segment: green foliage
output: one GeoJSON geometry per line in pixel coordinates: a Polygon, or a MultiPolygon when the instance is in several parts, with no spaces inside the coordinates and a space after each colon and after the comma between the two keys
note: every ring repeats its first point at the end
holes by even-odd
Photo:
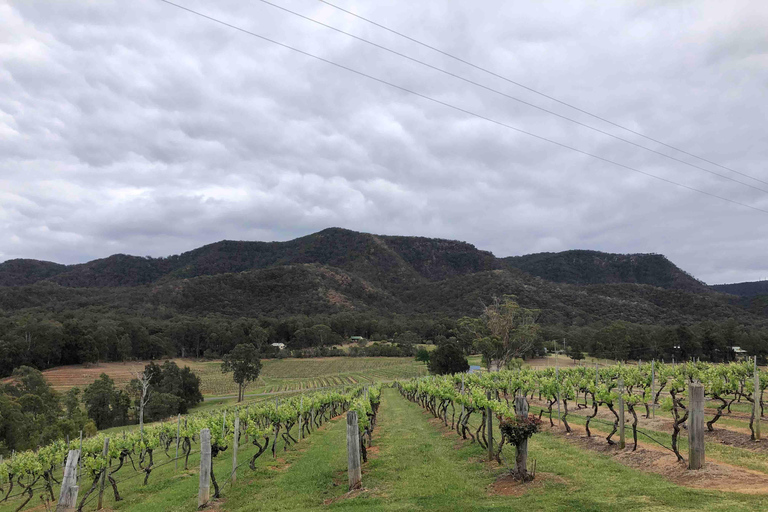
{"type": "Polygon", "coordinates": [[[535,416],[531,414],[526,417],[520,418],[516,416],[510,417],[505,417],[501,422],[499,426],[501,432],[508,442],[515,446],[519,446],[523,442],[531,438],[536,433],[540,432],[541,421],[535,416]]]}
{"type": "Polygon", "coordinates": [[[261,370],[262,365],[257,351],[253,345],[247,344],[239,344],[230,353],[224,356],[222,364],[222,372],[227,373],[232,372],[234,381],[239,384],[240,393],[239,391],[238,401],[242,400],[243,396],[243,391],[246,383],[257,379],[261,370]]]}
{"type": "Polygon", "coordinates": [[[130,399],[127,393],[116,388],[114,381],[107,374],[101,374],[100,378],[86,388],[83,394],[83,399],[88,415],[94,422],[99,430],[115,426],[125,425],[127,422],[130,399]]]}
{"type": "Polygon", "coordinates": [[[436,348],[430,355],[429,360],[427,365],[430,373],[438,375],[465,372],[469,370],[469,366],[465,354],[457,344],[449,343],[443,343],[436,348]]]}
{"type": "Polygon", "coordinates": [[[416,354],[415,359],[420,362],[429,362],[430,358],[430,353],[427,349],[422,347],[417,350],[416,354]]]}
{"type": "Polygon", "coordinates": [[[21,450],[47,443],[54,439],[67,435],[73,435],[81,429],[86,430],[92,429],[90,422],[82,410],[77,399],[79,390],[73,389],[62,399],[45,380],[40,372],[32,368],[22,366],[15,370],[9,383],[0,386],[0,454],[8,455],[11,450],[21,450]]]}

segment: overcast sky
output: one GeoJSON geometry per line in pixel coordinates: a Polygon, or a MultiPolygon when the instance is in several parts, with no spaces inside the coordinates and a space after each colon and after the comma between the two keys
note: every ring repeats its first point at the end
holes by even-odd
{"type": "MultiPolygon", "coordinates": [[[[557,146],[343,70],[155,0],[0,1],[0,261],[21,257],[75,263],[119,253],[159,256],[175,254],[218,240],[287,240],[332,226],[382,234],[430,236],[463,240],[501,256],[582,248],[624,253],[659,252],[708,284],[768,278],[768,214],[688,190],[557,146]]],[[[336,4],[546,94],[718,164],[768,182],[768,1],[510,2],[365,1],[331,0],[336,4]]],[[[181,5],[436,99],[666,179],[768,211],[768,185],[666,148],[429,50],[314,0],[272,0],[280,5],[507,94],[759,188],[742,185],[643,150],[399,57],[256,0],[173,0],[181,5]]]]}

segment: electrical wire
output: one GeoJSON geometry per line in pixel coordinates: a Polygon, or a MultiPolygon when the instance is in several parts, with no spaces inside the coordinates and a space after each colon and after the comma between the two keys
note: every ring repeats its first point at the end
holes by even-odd
{"type": "Polygon", "coordinates": [[[528,86],[459,57],[410,36],[336,5],[326,0],[318,0],[322,3],[382,29],[457,61],[536,94],[623,130],[702,161],[740,175],[768,185],[768,181],[763,180],[718,163],[659,140],[605,118],[528,86]]]}
{"type": "Polygon", "coordinates": [[[282,47],[369,79],[375,81],[457,111],[472,116],[549,143],[633,172],[637,173],[689,190],[763,213],[768,215],[768,210],[712,193],[659,176],[647,172],[612,160],[536,134],[488,117],[398,85],[308,52],[245,29],[167,0],[157,0],[203,18],[282,47]]]}
{"type": "Polygon", "coordinates": [[[578,125],[652,153],[672,160],[710,174],[745,186],[768,194],[768,190],[736,179],[664,153],[642,145],[614,134],[529,102],[436,66],[350,33],[266,0],[259,0],[260,2],[342,34],[377,48],[470,84],[501,96],[578,125]]]}

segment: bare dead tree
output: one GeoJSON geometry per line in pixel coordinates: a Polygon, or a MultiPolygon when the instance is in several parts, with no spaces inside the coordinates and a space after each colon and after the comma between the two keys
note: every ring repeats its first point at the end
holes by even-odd
{"type": "Polygon", "coordinates": [[[460,320],[460,326],[472,334],[478,349],[486,357],[490,370],[494,367],[498,370],[505,368],[512,359],[521,357],[533,347],[539,328],[537,321],[540,311],[521,307],[510,295],[502,298],[495,297],[490,305],[485,305],[483,313],[480,318],[473,319],[465,318],[460,320]]]}
{"type": "Polygon", "coordinates": [[[149,389],[151,378],[152,376],[145,371],[139,372],[134,370],[133,376],[139,383],[141,391],[141,395],[139,399],[139,413],[140,435],[143,442],[143,427],[144,423],[143,421],[144,409],[149,400],[151,394],[149,389]]]}

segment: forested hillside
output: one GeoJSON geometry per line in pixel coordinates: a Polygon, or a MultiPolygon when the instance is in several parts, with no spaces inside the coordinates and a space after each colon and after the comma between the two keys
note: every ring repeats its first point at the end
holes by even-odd
{"type": "Polygon", "coordinates": [[[762,280],[764,281],[747,282],[728,284],[712,285],[711,288],[719,292],[748,297],[752,297],[762,295],[768,296],[768,280],[762,280]]]}
{"type": "Polygon", "coordinates": [[[701,337],[688,351],[722,358],[730,345],[760,347],[768,336],[768,304],[759,298],[742,298],[713,291],[659,255],[618,255],[581,251],[499,259],[464,242],[414,237],[379,236],[338,229],[330,229],[288,242],[220,242],[169,258],[148,258],[120,255],[71,266],[19,259],[0,264],[0,374],[7,374],[22,363],[39,368],[90,361],[171,356],[222,355],[238,342],[249,341],[266,348],[270,342],[284,342],[292,349],[330,347],[353,335],[411,343],[415,340],[457,335],[456,320],[463,316],[477,316],[493,298],[512,294],[523,307],[538,309],[544,338],[580,337],[589,340],[591,335],[622,321],[622,330],[641,337],[631,343],[642,354],[652,345],[663,354],[685,344],[653,329],[707,325],[690,335],[701,337]],[[704,332],[720,332],[707,342],[704,332]],[[664,342],[649,342],[659,335],[664,342]]]}
{"type": "Polygon", "coordinates": [[[614,254],[585,250],[571,250],[558,253],[540,253],[514,257],[503,258],[502,261],[509,267],[515,268],[550,281],[574,284],[603,284],[630,283],[645,284],[663,288],[702,292],[706,290],[706,285],[679,268],[661,254],[614,254]]]}

